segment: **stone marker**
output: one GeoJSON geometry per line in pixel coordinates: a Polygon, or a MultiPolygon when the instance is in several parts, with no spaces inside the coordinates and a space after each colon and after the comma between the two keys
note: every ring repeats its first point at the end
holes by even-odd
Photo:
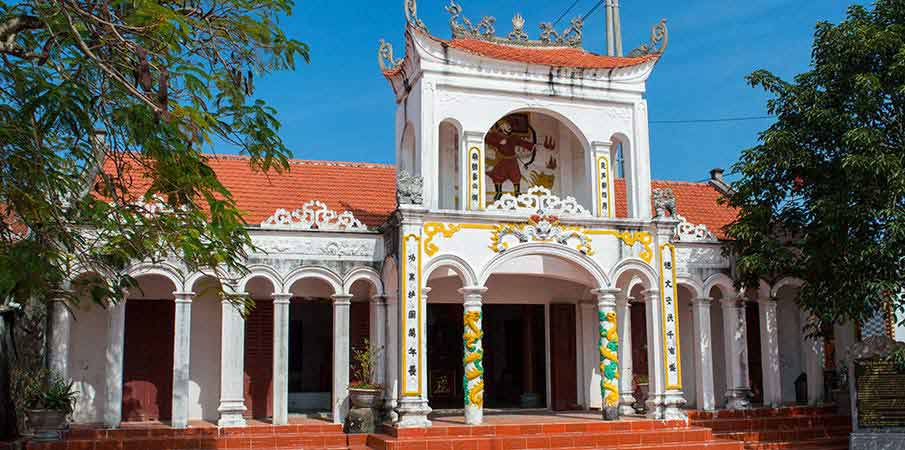
{"type": "Polygon", "coordinates": [[[892,352],[905,346],[885,336],[873,336],[853,345],[848,352],[847,359],[849,370],[849,385],[852,408],[853,432],[850,438],[850,450],[905,450],[905,371],[887,359],[892,352]]]}

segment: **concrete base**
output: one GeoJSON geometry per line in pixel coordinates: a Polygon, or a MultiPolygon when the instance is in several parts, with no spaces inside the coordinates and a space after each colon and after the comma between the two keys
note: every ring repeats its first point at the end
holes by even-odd
{"type": "Polygon", "coordinates": [[[426,400],[414,399],[416,400],[402,399],[396,409],[398,416],[398,420],[393,424],[397,428],[404,428],[427,427],[431,427],[431,422],[427,417],[432,410],[428,405],[426,400]]]}
{"type": "Polygon", "coordinates": [[[850,434],[850,450],[905,450],[905,431],[889,432],[870,432],[861,431],[850,434]]]}

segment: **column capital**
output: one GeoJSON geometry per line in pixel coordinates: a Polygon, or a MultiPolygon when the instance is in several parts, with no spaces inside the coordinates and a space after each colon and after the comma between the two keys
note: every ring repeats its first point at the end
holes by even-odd
{"type": "Polygon", "coordinates": [[[458,289],[458,292],[464,296],[481,296],[487,292],[488,288],[481,286],[471,286],[469,287],[465,287],[458,289]]]}
{"type": "Polygon", "coordinates": [[[660,294],[660,290],[656,288],[650,288],[641,292],[643,297],[641,301],[645,303],[649,302],[653,299],[658,299],[660,294]]]}
{"type": "Polygon", "coordinates": [[[713,302],[713,298],[709,297],[696,297],[691,300],[693,305],[698,306],[705,306],[709,307],[712,303],[713,302]]]}
{"type": "Polygon", "coordinates": [[[744,299],[740,297],[734,297],[736,298],[729,297],[731,298],[720,298],[720,302],[723,308],[744,308],[744,299]]]}
{"type": "Polygon", "coordinates": [[[176,303],[191,303],[193,299],[196,294],[195,292],[183,292],[177,291],[173,293],[176,303]]]}
{"type": "Polygon", "coordinates": [[[600,289],[595,289],[590,292],[597,297],[597,304],[598,308],[603,307],[615,307],[617,298],[616,295],[622,291],[619,289],[604,288],[600,289]]]}
{"type": "Polygon", "coordinates": [[[354,296],[347,294],[336,294],[331,296],[333,301],[334,305],[351,305],[351,300],[354,296]]]}
{"type": "Polygon", "coordinates": [[[377,305],[386,305],[387,303],[387,296],[385,295],[378,295],[371,297],[371,302],[377,305]]]}
{"type": "Polygon", "coordinates": [[[291,293],[273,293],[272,296],[274,304],[289,304],[291,299],[294,295],[291,293]]]}
{"type": "Polygon", "coordinates": [[[764,297],[758,297],[756,300],[757,303],[761,305],[768,305],[774,307],[776,307],[778,300],[778,298],[771,295],[772,296],[764,297]]]}

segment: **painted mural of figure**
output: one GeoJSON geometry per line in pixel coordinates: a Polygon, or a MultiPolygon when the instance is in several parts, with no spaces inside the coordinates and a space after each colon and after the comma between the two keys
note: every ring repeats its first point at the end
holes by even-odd
{"type": "Polygon", "coordinates": [[[520,148],[531,152],[531,159],[523,164],[527,169],[534,161],[539,146],[551,151],[555,150],[555,143],[553,139],[548,137],[542,146],[536,143],[536,134],[527,122],[527,116],[516,116],[512,115],[499,121],[487,134],[485,138],[485,145],[492,148],[496,151],[496,161],[487,173],[493,182],[495,190],[494,201],[499,200],[502,196],[503,184],[507,181],[512,182],[516,197],[520,194],[520,184],[522,177],[521,167],[519,167],[518,150],[520,148]],[[525,122],[515,129],[510,121],[525,122]]]}

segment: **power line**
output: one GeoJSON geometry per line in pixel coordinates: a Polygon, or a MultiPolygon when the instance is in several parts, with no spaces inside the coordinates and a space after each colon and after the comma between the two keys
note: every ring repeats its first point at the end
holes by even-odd
{"type": "Polygon", "coordinates": [[[554,26],[558,24],[581,0],[575,0],[553,23],[554,26]]]}
{"type": "Polygon", "coordinates": [[[582,21],[585,21],[589,17],[596,12],[599,7],[606,1],[604,0],[600,0],[582,17],[582,21]]]}
{"type": "Polygon", "coordinates": [[[701,123],[735,122],[742,121],[761,120],[774,118],[774,116],[748,116],[746,117],[718,118],[714,119],[700,119],[678,120],[668,120],[648,121],[652,124],[678,124],[701,123]]]}

